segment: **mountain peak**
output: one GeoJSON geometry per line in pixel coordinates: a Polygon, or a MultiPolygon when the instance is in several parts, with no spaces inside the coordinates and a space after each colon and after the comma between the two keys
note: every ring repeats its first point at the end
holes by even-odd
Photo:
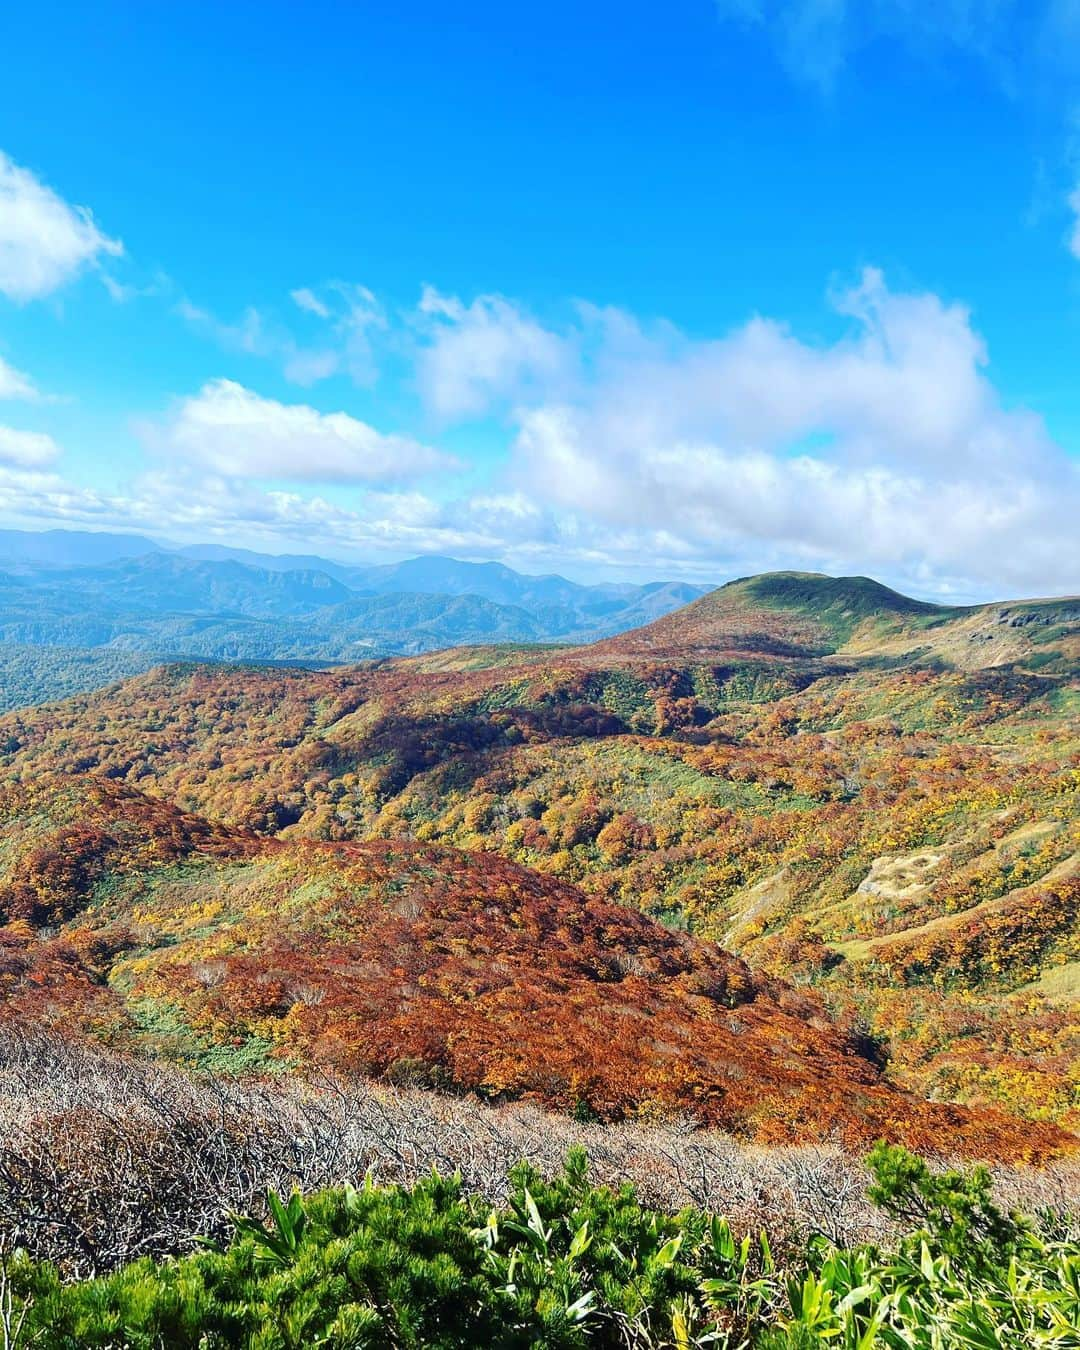
{"type": "Polygon", "coordinates": [[[962,612],[907,597],[873,579],[864,576],[834,577],[821,573],[778,571],[735,579],[649,625],[612,640],[612,645],[625,651],[705,649],[742,652],[772,657],[823,656],[836,651],[867,621],[894,623],[916,618],[953,617],[962,612]]]}

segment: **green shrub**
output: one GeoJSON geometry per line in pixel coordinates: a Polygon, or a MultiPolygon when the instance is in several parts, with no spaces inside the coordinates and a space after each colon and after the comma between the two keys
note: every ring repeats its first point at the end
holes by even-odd
{"type": "Polygon", "coordinates": [[[966,1174],[950,1171],[934,1174],[924,1162],[902,1148],[878,1145],[868,1160],[874,1175],[869,1196],[909,1227],[891,1253],[867,1247],[848,1252],[822,1248],[806,1270],[788,1278],[789,1315],[781,1338],[761,1342],[773,1350],[792,1350],[805,1343],[872,1350],[876,1347],[971,1347],[976,1350],[1073,1350],[1080,1345],[1080,1244],[1040,1235],[1029,1222],[1003,1213],[992,1201],[989,1175],[983,1167],[966,1174]]]}
{"type": "Polygon", "coordinates": [[[966,1347],[985,1350],[1080,1350],[1080,1243],[1002,1211],[993,1202],[986,1170],[936,1172],[906,1150],[879,1145],[871,1155],[872,1197],[907,1229],[888,1252],[869,1245],[842,1251],[817,1238],[790,1270],[777,1271],[766,1239],[737,1238],[723,1219],[692,1209],[673,1217],[644,1207],[629,1185],[616,1191],[589,1185],[584,1152],[572,1150],[562,1174],[548,1181],[526,1163],[512,1170],[508,1205],[489,1213],[454,1180],[434,1174],[411,1188],[362,1186],[282,1199],[269,1195],[266,1220],[236,1216],[231,1243],[171,1261],[139,1260],[106,1277],[64,1285],[54,1268],[17,1254],[0,1261],[0,1345],[48,1350],[221,1350],[227,1346],[256,1350],[361,1350],[365,1347],[442,1350],[458,1347],[638,1350],[809,1350],[816,1345],[848,1350],[966,1347]]]}
{"type": "MultiPolygon", "coordinates": [[[[509,1206],[490,1213],[463,1196],[459,1182],[434,1174],[411,1189],[370,1186],[268,1200],[268,1222],[237,1216],[231,1244],[167,1262],[138,1261],[109,1276],[64,1286],[51,1266],[19,1261],[11,1269],[19,1300],[32,1302],[24,1331],[29,1344],[50,1350],[241,1347],[262,1350],[383,1346],[439,1348],[484,1346],[500,1348],[608,1346],[698,1344],[689,1338],[695,1325],[716,1325],[720,1309],[728,1325],[748,1328],[767,1286],[755,1273],[750,1241],[737,1243],[726,1223],[692,1210],[674,1218],[643,1208],[628,1185],[615,1192],[588,1185],[584,1152],[574,1151],[563,1174],[548,1183],[526,1164],[514,1169],[509,1206]]],[[[758,1270],[769,1264],[766,1246],[756,1254],[758,1270]]]]}
{"type": "Polygon", "coordinates": [[[34,1344],[58,1348],[129,1346],[133,1348],[247,1346],[262,1350],[399,1345],[403,1347],[456,1347],[499,1342],[498,1302],[484,1273],[484,1252],[472,1236],[473,1218],[456,1182],[433,1176],[410,1190],[368,1187],[325,1192],[281,1206],[270,1227],[239,1220],[235,1240],[223,1251],[208,1250],[171,1262],[138,1261],[105,1278],[61,1288],[47,1268],[37,1270],[36,1298],[27,1326],[34,1344]]]}

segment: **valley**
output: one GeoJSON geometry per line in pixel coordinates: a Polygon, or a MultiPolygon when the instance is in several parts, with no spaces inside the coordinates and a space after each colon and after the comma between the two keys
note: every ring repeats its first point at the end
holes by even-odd
{"type": "Polygon", "coordinates": [[[1080,1114],[1080,610],[1071,599],[941,609],[863,579],[783,573],[738,580],[642,627],[590,643],[469,645],[326,668],[174,661],[0,717],[0,1201],[23,1249],[0,1263],[32,1335],[50,1345],[249,1344],[279,1326],[283,1344],[492,1343],[577,1346],[624,1326],[628,1344],[651,1347],[657,1317],[681,1345],[806,1345],[871,1333],[889,1307],[907,1336],[1042,1318],[1068,1325],[1080,1114]],[[1003,1303],[1019,1251],[1031,1286],[1003,1303]],[[468,1270],[473,1313],[453,1331],[468,1270]]]}

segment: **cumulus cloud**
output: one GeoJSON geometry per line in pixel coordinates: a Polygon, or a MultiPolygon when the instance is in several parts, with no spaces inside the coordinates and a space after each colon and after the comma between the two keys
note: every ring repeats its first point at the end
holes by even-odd
{"type": "Polygon", "coordinates": [[[442,295],[432,287],[424,287],[417,318],[424,338],[417,360],[417,380],[425,401],[440,417],[457,418],[484,413],[493,400],[518,401],[566,378],[572,366],[573,349],[568,340],[546,329],[517,306],[499,295],[481,295],[467,305],[455,297],[442,295]]]}
{"type": "MultiPolygon", "coordinates": [[[[869,268],[852,284],[831,293],[833,338],[810,341],[781,320],[759,315],[712,339],[691,338],[666,321],[643,322],[623,310],[578,303],[553,327],[504,296],[458,299],[427,289],[403,333],[363,288],[314,287],[299,308],[334,337],[335,370],[345,358],[342,324],[352,312],[364,337],[386,328],[388,346],[414,354],[416,387],[434,417],[480,426],[488,444],[498,423],[506,428],[508,459],[461,479],[458,493],[418,491],[415,479],[456,462],[408,436],[387,434],[349,415],[264,398],[232,380],[213,380],[142,431],[158,466],[125,493],[111,498],[81,491],[40,470],[57,448],[23,441],[6,458],[5,491],[36,519],[125,524],[289,549],[317,538],[355,556],[433,551],[504,559],[527,570],[576,567],[710,579],[776,567],[871,573],[917,593],[971,598],[1080,590],[1080,482],[1077,463],[1056,445],[1035,413],[1005,404],[990,378],[989,352],[966,307],[933,294],[891,289],[880,272],[869,268]]],[[[231,327],[237,350],[259,350],[269,326],[256,310],[231,327]]]]}
{"type": "Polygon", "coordinates": [[[124,251],[121,242],[102,233],[88,208],[68,205],[56,192],[0,151],[0,292],[20,303],[53,293],[103,256],[119,256],[124,251]]]}
{"type": "Polygon", "coordinates": [[[382,434],[373,427],[342,412],[324,414],[305,404],[283,404],[260,396],[233,381],[219,378],[204,385],[197,395],[181,400],[163,425],[143,427],[144,436],[153,447],[231,477],[349,482],[380,482],[397,481],[454,467],[453,459],[408,437],[382,434]]]}
{"type": "Polygon", "coordinates": [[[48,464],[60,454],[60,448],[51,437],[43,433],[20,430],[0,425],[0,464],[24,467],[34,467],[48,464]]]}
{"type": "Polygon", "coordinates": [[[576,514],[587,500],[591,522],[656,537],[662,534],[686,557],[752,557],[769,565],[812,565],[828,571],[874,571],[894,578],[951,580],[983,591],[1005,586],[1042,591],[1076,588],[1080,565],[1074,525],[1080,505],[1080,480],[1064,465],[1056,479],[1043,482],[1017,474],[982,479],[961,473],[933,475],[829,461],[819,456],[728,450],[707,442],[625,447],[603,455],[587,421],[567,412],[560,416],[548,412],[531,415],[522,429],[518,446],[523,480],[547,486],[543,496],[559,510],[576,514]]]}
{"type": "Polygon", "coordinates": [[[671,557],[710,559],[749,556],[834,570],[879,570],[896,579],[936,578],[974,588],[1076,589],[1080,580],[1080,480],[1075,462],[1061,452],[1033,413],[1005,408],[987,374],[987,351],[965,308],[933,295],[894,293],[873,269],[832,301],[850,330],[830,345],[807,344],[778,321],[757,317],[719,340],[691,341],[666,324],[649,332],[627,315],[582,307],[579,332],[547,336],[582,357],[559,397],[517,403],[511,481],[519,493],[560,516],[563,537],[653,544],[671,557]]]}
{"type": "Polygon", "coordinates": [[[878,270],[866,269],[857,285],[832,296],[834,308],[852,322],[852,332],[831,345],[817,346],[801,341],[784,323],[758,316],[722,339],[690,342],[669,328],[652,337],[639,329],[636,345],[623,340],[620,350],[603,349],[587,405],[605,440],[638,444],[720,439],[730,449],[796,448],[808,438],[825,438],[845,457],[898,465],[908,472],[917,464],[974,463],[983,471],[1004,458],[1017,462],[1050,447],[1039,420],[1026,413],[1005,413],[984,371],[988,356],[965,308],[929,295],[893,293],[878,270]]]}

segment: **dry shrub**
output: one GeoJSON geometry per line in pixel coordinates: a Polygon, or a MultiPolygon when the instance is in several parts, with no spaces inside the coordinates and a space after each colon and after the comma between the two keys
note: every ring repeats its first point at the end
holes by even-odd
{"type": "MultiPolygon", "coordinates": [[[[635,1184],[646,1203],[674,1212],[689,1204],[724,1213],[743,1231],[767,1227],[776,1245],[789,1247],[814,1230],[844,1244],[887,1235],[888,1226],[865,1198],[866,1173],[836,1145],[772,1149],[746,1146],[685,1120],[588,1126],[526,1104],[491,1107],[474,1098],[333,1078],[287,1083],[190,1076],[171,1067],[127,1058],[11,1023],[0,1027],[0,1237],[21,1242],[36,1256],[54,1259],[72,1275],[108,1270],[140,1254],[162,1255],[190,1249],[197,1235],[223,1236],[230,1212],[257,1210],[264,1188],[309,1190],[359,1179],[369,1172],[380,1182],[410,1184],[429,1171],[460,1172],[467,1189],[495,1202],[506,1198],[508,1167],[526,1157],[549,1176],[558,1170],[571,1143],[586,1146],[595,1182],[635,1184]]],[[[1057,1163],[1042,1170],[998,1169],[999,1189],[1008,1203],[1028,1210],[1077,1208],[1080,1197],[1080,1164],[1057,1163]]]]}

